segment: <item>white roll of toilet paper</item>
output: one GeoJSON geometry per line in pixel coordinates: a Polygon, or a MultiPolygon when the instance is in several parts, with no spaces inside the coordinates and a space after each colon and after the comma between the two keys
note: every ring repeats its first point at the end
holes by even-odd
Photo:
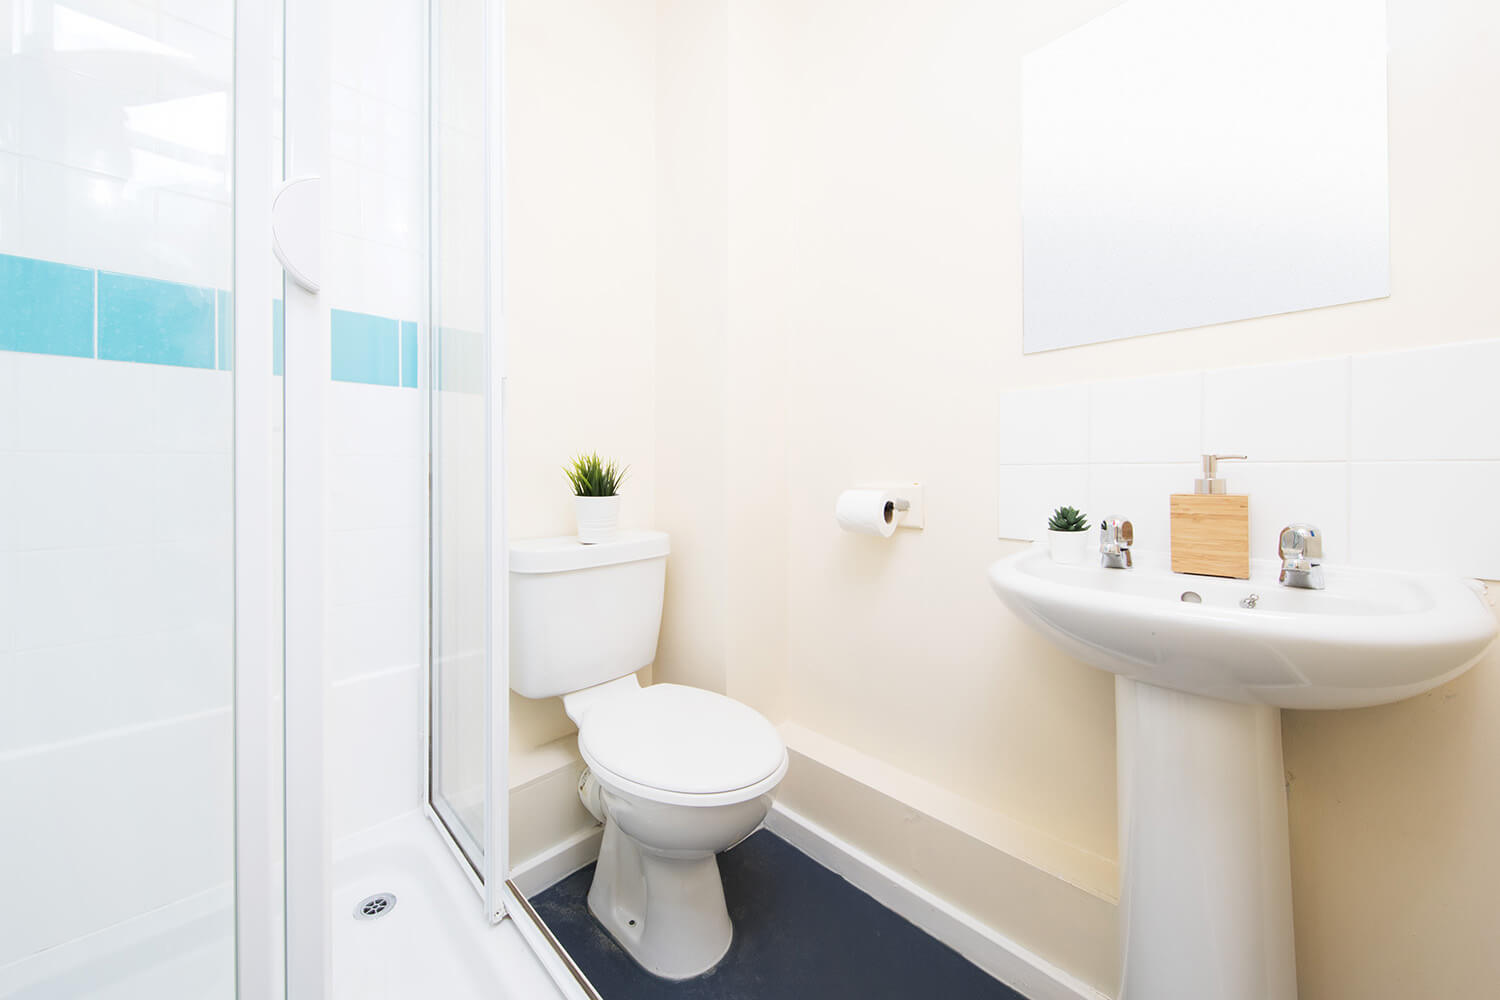
{"type": "Polygon", "coordinates": [[[895,510],[896,494],[888,491],[876,489],[853,489],[842,492],[838,497],[835,514],[840,527],[847,531],[889,538],[894,533],[901,513],[895,510]]]}

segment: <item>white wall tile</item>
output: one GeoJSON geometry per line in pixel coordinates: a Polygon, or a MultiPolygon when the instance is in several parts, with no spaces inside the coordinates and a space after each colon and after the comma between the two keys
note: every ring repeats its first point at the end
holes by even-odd
{"type": "Polygon", "coordinates": [[[1088,386],[1080,384],[1005,392],[1000,394],[999,431],[999,462],[1003,465],[1080,464],[1088,460],[1089,425],[1088,420],[1088,386]]]}
{"type": "Polygon", "coordinates": [[[1500,339],[1413,351],[1356,356],[1352,368],[1352,458],[1357,461],[1380,460],[1500,460],[1500,435],[1494,434],[1492,412],[1500,366],[1500,339]]]}
{"type": "Polygon", "coordinates": [[[24,355],[8,351],[0,351],[0,452],[19,449],[20,428],[19,424],[20,416],[16,378],[18,367],[24,355]]]}
{"type": "Polygon", "coordinates": [[[355,162],[360,160],[361,143],[364,138],[361,134],[360,109],[360,96],[356,90],[341,83],[333,83],[330,87],[328,154],[331,163],[336,160],[355,162]]]}
{"type": "Polygon", "coordinates": [[[146,585],[151,607],[140,619],[149,630],[164,630],[181,627],[185,623],[232,623],[234,609],[233,536],[209,538],[155,543],[150,550],[151,572],[146,585]]]}
{"type": "Polygon", "coordinates": [[[1002,466],[999,471],[998,537],[1028,540],[1045,537],[1047,521],[1054,509],[1060,506],[1080,507],[1086,503],[1088,488],[1088,468],[1081,465],[1047,465],[1043,466],[1002,466]]]}
{"type": "Polygon", "coordinates": [[[355,304],[349,307],[391,318],[414,320],[421,314],[425,290],[425,260],[420,253],[377,242],[363,241],[363,265],[355,304]]]}
{"type": "Polygon", "coordinates": [[[67,643],[106,639],[149,631],[153,622],[152,563],[150,545],[136,545],[97,549],[54,549],[32,552],[16,552],[7,558],[14,575],[11,602],[5,610],[12,623],[14,647],[19,650],[50,647],[67,643]]]}
{"type": "Polygon", "coordinates": [[[13,611],[18,605],[16,593],[20,585],[16,558],[0,548],[0,589],[0,630],[0,654],[8,654],[15,650],[17,640],[15,634],[15,617],[13,611]]]}
{"type": "Polygon", "coordinates": [[[232,213],[229,204],[199,196],[158,189],[156,194],[157,208],[156,225],[150,230],[150,238],[132,266],[114,269],[190,284],[220,288],[230,288],[232,263],[232,213]]]}
{"type": "Polygon", "coordinates": [[[329,158],[327,181],[329,227],[334,231],[357,238],[364,238],[361,213],[360,168],[354,161],[340,158],[329,158]]]}
{"type": "Polygon", "coordinates": [[[361,194],[362,234],[368,239],[420,253],[426,236],[421,201],[422,189],[412,177],[363,168],[360,187],[361,194]]]}
{"type": "Polygon", "coordinates": [[[148,542],[152,535],[153,499],[156,495],[152,456],[126,453],[76,452],[0,452],[0,506],[0,549],[29,550],[111,546],[148,542]]]}
{"type": "Polygon", "coordinates": [[[422,125],[423,117],[419,113],[379,102],[369,98],[361,98],[361,122],[358,135],[359,142],[357,159],[364,166],[394,175],[425,181],[425,164],[421,152],[425,147],[425,136],[422,125]]]}
{"type": "Polygon", "coordinates": [[[0,151],[20,152],[23,147],[21,139],[21,83],[24,61],[14,57],[12,48],[5,41],[5,36],[11,26],[9,18],[0,18],[0,51],[8,54],[8,58],[0,59],[0,151]]]}
{"type": "Polygon", "coordinates": [[[232,16],[232,4],[226,0],[201,0],[197,5],[205,9],[202,14],[182,15],[187,12],[170,11],[160,20],[159,35],[161,41],[181,56],[170,61],[163,61],[158,68],[166,98],[182,92],[182,84],[189,72],[197,83],[199,93],[209,87],[226,92],[231,84],[234,52],[232,33],[221,30],[226,7],[232,16]]]}
{"type": "Polygon", "coordinates": [[[1250,545],[1252,558],[1276,558],[1280,528],[1295,522],[1311,523],[1323,531],[1324,557],[1329,563],[1348,562],[1351,549],[1349,517],[1348,464],[1343,462],[1271,463],[1247,462],[1229,466],[1229,492],[1249,494],[1250,500],[1250,545]]]}
{"type": "MultiPolygon", "coordinates": [[[[12,153],[0,152],[0,254],[24,255],[22,232],[21,183],[21,159],[12,153]]],[[[3,134],[3,125],[0,125],[0,134],[3,134]]],[[[1,86],[4,78],[0,78],[1,86]]]]}
{"type": "Polygon", "coordinates": [[[1204,423],[1203,452],[1245,454],[1254,462],[1344,461],[1349,454],[1349,358],[1218,370],[1204,373],[1204,423]]]}
{"type": "Polygon", "coordinates": [[[330,690],[328,723],[331,735],[328,759],[329,817],[332,837],[338,838],[421,806],[423,759],[421,704],[421,670],[411,668],[337,684],[330,690]],[[366,738],[369,733],[379,733],[379,739],[366,738]]]}
{"type": "Polygon", "coordinates": [[[330,680],[335,682],[371,673],[421,665],[425,654],[423,644],[425,608],[399,599],[352,604],[332,604],[327,607],[327,643],[330,680]]]}
{"type": "Polygon", "coordinates": [[[1089,384],[1089,461],[1095,463],[1166,463],[1196,460],[1202,448],[1202,374],[1190,373],[1089,384]]]}
{"type": "Polygon", "coordinates": [[[152,450],[154,366],[102,363],[91,359],[31,354],[8,354],[13,372],[12,412],[15,416],[11,446],[19,450],[49,452],[142,452],[152,450]]]}
{"type": "Polygon", "coordinates": [[[1107,516],[1120,516],[1132,522],[1136,546],[1142,550],[1165,553],[1169,550],[1170,494],[1191,492],[1193,479],[1200,467],[1195,463],[1175,464],[1101,464],[1090,467],[1088,512],[1095,523],[1107,516]]]}
{"type": "Polygon", "coordinates": [[[139,366],[122,363],[96,362],[106,368],[138,367],[148,369],[153,380],[152,417],[152,450],[160,452],[204,452],[229,453],[233,440],[233,373],[226,371],[214,371],[166,365],[139,366]]]}
{"type": "Polygon", "coordinates": [[[133,140],[127,129],[126,105],[145,103],[154,89],[153,81],[146,79],[132,92],[122,93],[119,82],[80,75],[65,68],[58,60],[25,60],[22,73],[21,138],[23,151],[29,156],[59,164],[127,180],[133,175],[133,140]]]}
{"type": "Polygon", "coordinates": [[[153,191],[109,177],[26,157],[21,164],[23,254],[27,256],[127,273],[140,273],[141,249],[153,239],[157,201],[153,191]]]}
{"type": "Polygon", "coordinates": [[[367,243],[359,238],[336,231],[325,233],[324,276],[330,307],[365,312],[402,318],[389,313],[382,313],[361,299],[361,291],[365,279],[367,243]]]}
{"type": "Polygon", "coordinates": [[[26,864],[7,863],[6,900],[26,904],[0,907],[0,964],[228,882],[233,876],[233,778],[232,715],[226,712],[71,745],[40,754],[0,761],[0,797],[8,815],[26,817],[24,822],[0,822],[0,858],[26,858],[26,864]]]}
{"type": "Polygon", "coordinates": [[[189,452],[149,456],[150,482],[140,491],[149,501],[151,537],[159,541],[196,541],[212,546],[233,538],[234,520],[233,461],[228,452],[189,452]]]}
{"type": "Polygon", "coordinates": [[[336,529],[357,529],[407,527],[415,533],[425,531],[422,516],[423,511],[422,468],[415,457],[395,459],[378,455],[335,455],[329,457],[327,468],[328,497],[327,524],[336,529]]]}
{"type": "Polygon", "coordinates": [[[1350,507],[1353,562],[1373,567],[1459,574],[1500,580],[1500,532],[1494,529],[1489,509],[1500,492],[1500,462],[1419,462],[1355,463],[1351,467],[1350,507]]]}
{"type": "MultiPolygon", "coordinates": [[[[387,387],[343,382],[331,382],[327,389],[325,415],[328,427],[327,436],[330,452],[351,455],[382,455],[398,460],[403,457],[419,460],[426,453],[426,442],[423,435],[423,397],[419,391],[393,392],[387,387]]],[[[419,470],[411,473],[421,479],[419,470]]]]}
{"type": "Polygon", "coordinates": [[[361,603],[385,601],[406,601],[419,608],[425,601],[425,563],[424,534],[407,527],[331,531],[328,540],[329,549],[327,587],[330,603],[361,603]]]}
{"type": "Polygon", "coordinates": [[[233,26],[234,4],[229,0],[161,0],[161,7],[164,12],[192,23],[213,32],[226,39],[233,37],[233,26]]]}
{"type": "Polygon", "coordinates": [[[124,727],[164,721],[217,708],[229,709],[233,695],[233,628],[227,624],[192,624],[171,631],[64,645],[0,655],[0,689],[7,695],[0,699],[0,754],[24,748],[65,742],[124,727]]]}

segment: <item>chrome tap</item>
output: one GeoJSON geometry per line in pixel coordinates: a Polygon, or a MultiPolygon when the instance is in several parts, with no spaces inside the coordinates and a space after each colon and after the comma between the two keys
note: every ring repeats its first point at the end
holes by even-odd
{"type": "Polygon", "coordinates": [[[1288,587],[1319,590],[1325,587],[1324,574],[1321,566],[1322,556],[1321,532],[1311,524],[1295,523],[1282,529],[1279,538],[1279,555],[1281,560],[1280,583],[1288,587]]]}
{"type": "Polygon", "coordinates": [[[1133,528],[1131,522],[1116,516],[1109,516],[1100,521],[1101,541],[1100,545],[1101,565],[1106,568],[1128,569],[1132,567],[1131,547],[1133,543],[1133,528]]]}

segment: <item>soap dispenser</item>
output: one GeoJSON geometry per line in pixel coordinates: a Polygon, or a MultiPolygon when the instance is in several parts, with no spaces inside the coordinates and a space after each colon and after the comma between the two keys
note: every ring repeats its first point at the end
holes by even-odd
{"type": "Polygon", "coordinates": [[[1218,476],[1218,461],[1233,459],[1245,459],[1245,455],[1225,455],[1203,454],[1202,477],[1195,480],[1194,493],[1170,495],[1170,539],[1172,572],[1242,579],[1249,579],[1249,536],[1248,495],[1228,493],[1226,480],[1218,476]]]}

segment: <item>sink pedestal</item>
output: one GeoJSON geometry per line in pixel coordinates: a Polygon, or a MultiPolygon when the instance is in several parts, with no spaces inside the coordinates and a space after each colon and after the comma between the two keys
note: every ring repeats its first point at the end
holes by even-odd
{"type": "Polygon", "coordinates": [[[1279,708],[1236,703],[1159,687],[1116,675],[1116,689],[1121,885],[1120,911],[1123,958],[1120,1000],[1296,1000],[1296,988],[1287,815],[1279,708]]]}

